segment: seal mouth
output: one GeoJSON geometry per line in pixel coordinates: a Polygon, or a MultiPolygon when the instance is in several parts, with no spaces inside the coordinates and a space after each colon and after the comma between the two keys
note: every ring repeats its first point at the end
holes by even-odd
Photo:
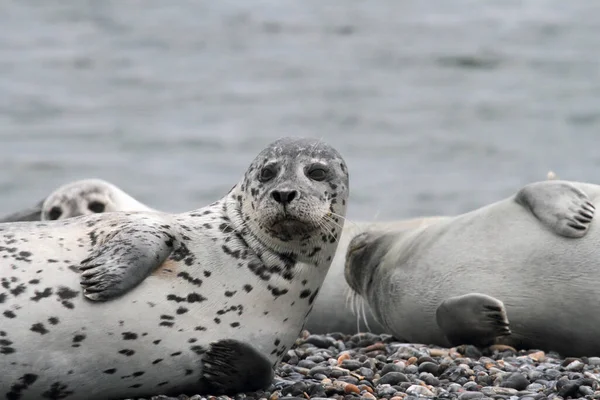
{"type": "Polygon", "coordinates": [[[300,220],[295,218],[288,216],[282,218],[275,221],[270,225],[269,230],[274,234],[279,237],[292,238],[292,237],[301,236],[308,234],[315,230],[316,228],[306,221],[300,220]]]}

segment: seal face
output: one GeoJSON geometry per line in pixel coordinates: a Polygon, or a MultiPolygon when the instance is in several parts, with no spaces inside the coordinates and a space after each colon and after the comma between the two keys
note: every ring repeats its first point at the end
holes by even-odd
{"type": "Polygon", "coordinates": [[[152,209],[127,194],[115,185],[100,179],[86,179],[72,182],[59,187],[44,199],[33,206],[0,218],[0,222],[39,221],[57,220],[98,213],[120,211],[151,211],[152,209]]]}
{"type": "Polygon", "coordinates": [[[211,205],[186,213],[170,214],[152,211],[102,213],[49,222],[0,224],[0,271],[1,367],[4,372],[0,394],[13,398],[111,399],[166,394],[195,393],[217,394],[258,389],[270,383],[273,368],[296,340],[328,271],[344,221],[348,191],[348,173],[342,157],[329,145],[316,140],[287,138],[276,141],[258,155],[240,182],[225,196],[211,205]],[[279,166],[271,178],[262,172],[269,163],[279,166]],[[308,172],[316,165],[323,166],[326,174],[308,172]]]}

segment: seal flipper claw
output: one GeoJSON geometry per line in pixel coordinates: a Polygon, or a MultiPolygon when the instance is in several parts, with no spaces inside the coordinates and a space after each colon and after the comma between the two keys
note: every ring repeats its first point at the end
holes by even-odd
{"type": "Polygon", "coordinates": [[[272,382],[274,375],[272,364],[268,359],[251,345],[232,339],[224,339],[211,344],[208,350],[203,354],[202,363],[202,372],[201,385],[203,393],[214,395],[222,395],[256,391],[267,388],[272,382]]]}
{"type": "Polygon", "coordinates": [[[510,335],[509,323],[503,303],[499,300],[483,294],[474,293],[448,298],[439,305],[436,311],[436,322],[452,346],[470,344],[480,347],[486,347],[492,345],[498,337],[510,335]]]}
{"type": "Polygon", "coordinates": [[[594,216],[595,208],[586,194],[569,182],[561,181],[544,181],[530,184],[522,188],[515,197],[515,201],[531,211],[534,216],[558,235],[571,238],[579,238],[585,235],[594,216]]]}
{"type": "Polygon", "coordinates": [[[128,229],[122,230],[104,243],[98,244],[96,249],[92,251],[89,257],[82,261],[78,270],[82,271],[80,284],[83,288],[83,293],[86,298],[95,301],[106,301],[119,296],[130,290],[140,283],[154,270],[164,262],[173,250],[173,239],[162,229],[152,229],[151,225],[132,226],[128,229]]]}

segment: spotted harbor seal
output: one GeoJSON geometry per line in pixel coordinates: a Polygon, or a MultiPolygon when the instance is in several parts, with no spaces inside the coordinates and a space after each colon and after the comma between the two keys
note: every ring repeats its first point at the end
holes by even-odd
{"type": "Polygon", "coordinates": [[[447,346],[469,343],[481,346],[498,343],[520,348],[533,348],[557,351],[567,356],[600,355],[600,324],[594,322],[600,310],[600,228],[593,220],[595,207],[599,203],[600,186],[586,183],[552,180],[527,184],[515,195],[482,208],[454,217],[447,217],[427,226],[390,232],[372,230],[354,237],[348,246],[345,274],[348,284],[366,300],[378,320],[396,337],[404,341],[447,346]]]}
{"type": "Polygon", "coordinates": [[[296,340],[332,261],[343,225],[349,188],[347,167],[337,151],[319,140],[285,138],[272,143],[256,157],[238,184],[223,198],[204,208],[181,214],[154,212],[119,212],[82,216],[59,221],[6,223],[0,226],[1,281],[0,300],[0,368],[3,372],[0,392],[7,398],[107,399],[181,393],[232,393],[259,389],[271,383],[273,368],[296,340]]]}
{"type": "Polygon", "coordinates": [[[0,218],[0,222],[37,221],[56,220],[97,213],[120,211],[155,211],[150,207],[145,205],[126,193],[115,185],[104,180],[98,179],[85,179],[68,183],[59,187],[48,196],[33,206],[0,218]]]}

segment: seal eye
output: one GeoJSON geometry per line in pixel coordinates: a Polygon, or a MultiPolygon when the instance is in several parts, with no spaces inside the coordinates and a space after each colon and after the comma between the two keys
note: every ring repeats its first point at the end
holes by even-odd
{"type": "Polygon", "coordinates": [[[310,179],[317,181],[322,181],[326,178],[327,174],[327,173],[326,169],[321,166],[315,166],[310,169],[307,174],[310,179]]]}
{"type": "Polygon", "coordinates": [[[105,208],[105,206],[103,203],[96,201],[94,201],[90,203],[89,202],[88,209],[91,211],[95,213],[100,213],[104,212],[105,208]]]}
{"type": "Polygon", "coordinates": [[[51,208],[48,214],[50,220],[57,220],[62,214],[62,210],[60,207],[56,206],[55,206],[51,208]]]}
{"type": "Polygon", "coordinates": [[[273,168],[271,167],[265,167],[261,170],[259,180],[262,182],[266,182],[274,178],[275,176],[275,172],[273,168]]]}

